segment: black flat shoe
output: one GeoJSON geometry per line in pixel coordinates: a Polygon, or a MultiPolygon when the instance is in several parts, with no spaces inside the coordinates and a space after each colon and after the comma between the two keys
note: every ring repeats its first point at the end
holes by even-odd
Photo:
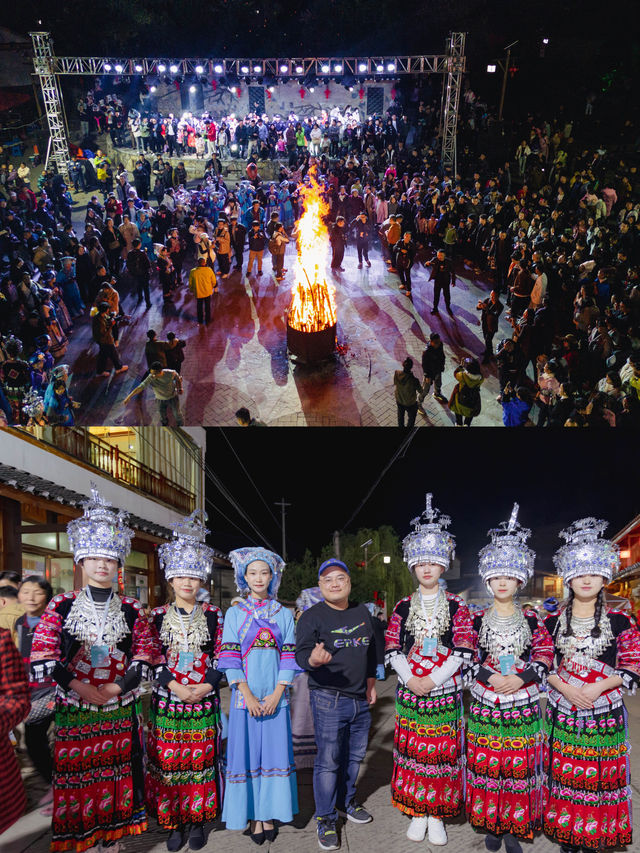
{"type": "Polygon", "coordinates": [[[487,833],[485,836],[485,845],[486,849],[492,853],[497,853],[500,849],[502,845],[502,838],[491,833],[487,833]]]}
{"type": "Polygon", "coordinates": [[[196,851],[201,850],[205,845],[205,841],[204,828],[202,824],[193,825],[189,834],[189,849],[196,851]]]}
{"type": "Polygon", "coordinates": [[[171,853],[175,853],[184,845],[184,827],[179,827],[176,829],[171,830],[166,842],[167,850],[171,853]]]}
{"type": "Polygon", "coordinates": [[[250,838],[255,844],[259,846],[263,844],[265,840],[266,836],[263,830],[258,833],[250,833],[250,838]]]}
{"type": "Polygon", "coordinates": [[[277,827],[272,827],[274,828],[264,830],[264,834],[266,841],[271,842],[275,841],[278,834],[278,830],[277,827]]]}

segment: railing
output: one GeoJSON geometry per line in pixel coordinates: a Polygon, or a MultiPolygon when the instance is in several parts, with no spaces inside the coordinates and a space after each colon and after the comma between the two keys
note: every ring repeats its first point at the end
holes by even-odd
{"type": "Polygon", "coordinates": [[[102,473],[174,508],[185,514],[192,512],[195,507],[195,495],[158,472],[82,428],[70,427],[42,426],[38,427],[20,428],[39,440],[54,447],[66,455],[97,469],[102,473]]]}

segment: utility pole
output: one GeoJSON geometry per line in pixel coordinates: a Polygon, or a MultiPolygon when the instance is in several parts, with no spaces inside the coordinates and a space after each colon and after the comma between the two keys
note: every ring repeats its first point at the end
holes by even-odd
{"type": "Polygon", "coordinates": [[[341,559],[340,548],[340,531],[336,530],[333,535],[334,554],[337,559],[341,559]]]}
{"type": "Polygon", "coordinates": [[[285,522],[286,512],[286,508],[293,504],[285,502],[283,496],[280,501],[274,504],[281,507],[281,519],[282,533],[282,557],[285,562],[287,558],[286,551],[286,529],[285,522]]]}
{"type": "Polygon", "coordinates": [[[503,79],[500,99],[498,120],[502,122],[503,113],[503,109],[506,91],[507,81],[507,76],[509,72],[510,62],[511,48],[518,44],[518,40],[513,42],[504,49],[507,51],[505,63],[500,62],[503,72],[503,79]]]}
{"type": "Polygon", "coordinates": [[[366,572],[368,565],[368,549],[369,545],[373,544],[373,539],[369,539],[359,547],[364,548],[364,571],[366,572]]]}

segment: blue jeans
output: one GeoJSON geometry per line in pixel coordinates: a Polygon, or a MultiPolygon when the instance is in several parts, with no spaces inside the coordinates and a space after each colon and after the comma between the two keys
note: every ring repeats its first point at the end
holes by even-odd
{"type": "Polygon", "coordinates": [[[309,692],[318,752],[314,763],[313,784],[317,818],[337,818],[336,801],[340,807],[348,805],[355,798],[357,777],[361,763],[366,753],[371,718],[368,701],[320,689],[313,689],[309,692]]]}

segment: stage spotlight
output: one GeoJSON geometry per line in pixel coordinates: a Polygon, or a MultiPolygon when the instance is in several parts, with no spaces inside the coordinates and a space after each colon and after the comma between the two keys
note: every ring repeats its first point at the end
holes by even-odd
{"type": "Polygon", "coordinates": [[[367,70],[367,64],[365,63],[360,63],[358,67],[360,72],[366,72],[367,70]]]}
{"type": "Polygon", "coordinates": [[[295,69],[296,73],[298,74],[302,74],[304,70],[303,66],[299,65],[297,65],[295,69]]]}
{"type": "Polygon", "coordinates": [[[111,71],[112,67],[110,63],[105,63],[104,67],[105,71],[111,71]]]}
{"type": "Polygon", "coordinates": [[[342,71],[342,65],[338,63],[334,67],[334,71],[337,73],[341,73],[342,71]]]}
{"type": "Polygon", "coordinates": [[[287,65],[283,63],[283,64],[280,65],[280,71],[281,73],[285,73],[288,72],[289,68],[288,65],[287,65]]]}
{"type": "Polygon", "coordinates": [[[158,64],[157,68],[160,73],[164,72],[166,70],[166,66],[164,64],[160,63],[161,64],[158,64]]]}
{"type": "Polygon", "coordinates": [[[143,66],[139,64],[136,64],[135,66],[135,70],[136,72],[141,73],[143,70],[143,66]]]}
{"type": "Polygon", "coordinates": [[[219,74],[223,72],[223,66],[220,64],[216,64],[214,67],[214,71],[219,74]]]}
{"type": "Polygon", "coordinates": [[[155,93],[157,89],[158,88],[154,85],[151,85],[149,88],[150,93],[155,93]]]}
{"type": "Polygon", "coordinates": [[[255,64],[253,68],[254,73],[258,74],[262,72],[262,67],[263,66],[255,64]]]}
{"type": "Polygon", "coordinates": [[[330,69],[329,65],[325,64],[324,63],[321,67],[322,72],[326,74],[327,73],[329,73],[330,69]]]}
{"type": "Polygon", "coordinates": [[[121,73],[123,70],[123,66],[120,64],[116,64],[115,67],[116,72],[121,73]]]}
{"type": "Polygon", "coordinates": [[[202,74],[204,70],[203,66],[201,65],[197,65],[195,68],[196,73],[198,74],[202,74]]]}
{"type": "Polygon", "coordinates": [[[176,74],[178,71],[178,67],[176,64],[172,64],[170,67],[170,71],[172,74],[176,74]]]}
{"type": "Polygon", "coordinates": [[[382,64],[378,64],[376,67],[376,69],[377,73],[381,73],[384,71],[384,67],[382,64]]]}
{"type": "Polygon", "coordinates": [[[249,72],[249,67],[246,65],[242,65],[244,66],[241,66],[240,70],[242,74],[248,74],[249,72]]]}
{"type": "Polygon", "coordinates": [[[396,70],[396,68],[395,63],[388,63],[387,66],[387,71],[392,72],[396,70]]]}

